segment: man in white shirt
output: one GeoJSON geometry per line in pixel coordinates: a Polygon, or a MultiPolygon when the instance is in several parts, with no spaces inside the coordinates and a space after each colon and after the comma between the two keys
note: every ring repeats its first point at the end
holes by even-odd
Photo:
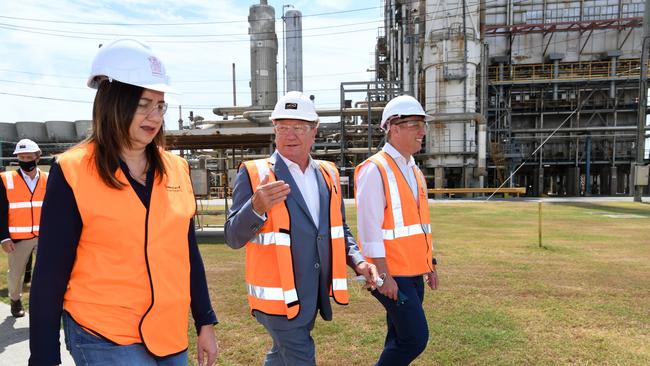
{"type": "Polygon", "coordinates": [[[265,327],[273,340],[272,348],[265,355],[264,366],[299,365],[316,365],[315,346],[310,334],[318,312],[324,320],[332,320],[331,298],[339,304],[348,304],[346,265],[365,277],[370,285],[376,285],[377,272],[374,265],[365,262],[346,223],[338,173],[333,163],[313,160],[310,153],[317,132],[318,117],[312,102],[301,92],[290,92],[278,100],[271,117],[274,126],[276,150],[269,158],[243,162],[236,179],[233,192],[233,204],[225,225],[226,244],[235,249],[246,246],[246,283],[249,305],[257,321],[265,327]]]}
{"type": "Polygon", "coordinates": [[[426,183],[424,176],[418,168],[412,155],[420,150],[427,129],[426,114],[417,100],[409,96],[399,96],[390,101],[385,107],[382,117],[381,127],[387,134],[387,142],[382,150],[359,165],[355,171],[355,194],[357,209],[358,238],[362,253],[369,261],[375,264],[380,275],[384,280],[382,285],[372,292],[387,311],[387,332],[384,349],[376,365],[409,365],[426,347],[428,340],[428,327],[422,304],[424,297],[424,282],[432,289],[437,289],[438,279],[432,254],[431,229],[429,217],[426,183]]]}
{"type": "Polygon", "coordinates": [[[1,174],[0,201],[0,237],[2,248],[8,255],[8,287],[11,304],[11,312],[14,317],[22,317],[25,313],[21,302],[23,278],[27,263],[38,242],[40,211],[45,192],[47,174],[41,171],[36,167],[41,155],[41,150],[34,141],[27,139],[18,141],[14,153],[18,159],[20,169],[8,171],[1,174]]]}

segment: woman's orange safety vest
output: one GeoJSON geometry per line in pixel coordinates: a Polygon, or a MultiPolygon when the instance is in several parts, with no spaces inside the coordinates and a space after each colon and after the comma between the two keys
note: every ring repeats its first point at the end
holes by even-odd
{"type": "MultiPolygon", "coordinates": [[[[246,280],[248,292],[248,300],[251,311],[256,310],[267,314],[287,316],[289,320],[294,318],[299,314],[300,308],[298,295],[296,290],[291,250],[290,215],[285,203],[280,203],[273,206],[267,214],[267,220],[257,234],[246,246],[246,280]]],[[[341,206],[342,199],[338,171],[332,162],[319,161],[320,171],[325,179],[330,192],[330,237],[332,264],[332,276],[330,284],[330,295],[338,304],[348,304],[347,277],[345,242],[341,206]]],[[[258,160],[244,162],[243,166],[248,172],[253,192],[257,190],[258,185],[268,174],[270,183],[276,180],[271,161],[267,158],[258,160]]]]}
{"type": "Polygon", "coordinates": [[[369,163],[374,163],[378,168],[382,178],[386,203],[382,228],[386,257],[386,261],[392,276],[414,276],[433,271],[432,262],[432,250],[431,229],[428,205],[426,182],[423,173],[414,165],[413,170],[417,181],[418,203],[414,197],[412,191],[401,171],[391,156],[384,151],[380,151],[366,160],[355,169],[355,180],[362,167],[369,163]]]}
{"type": "MultiPolygon", "coordinates": [[[[195,211],[195,203],[187,162],[169,152],[161,152],[166,174],[161,180],[154,178],[149,208],[147,210],[130,185],[122,189],[111,188],[102,181],[95,166],[93,154],[95,144],[85,144],[59,155],[58,161],[66,179],[73,191],[83,224],[75,261],[64,300],[64,309],[84,328],[120,345],[143,343],[149,352],[157,356],[168,356],[185,350],[188,346],[188,315],[190,303],[190,268],[188,234],[189,223],[195,211]]],[[[121,169],[117,169],[116,176],[121,182],[129,182],[121,169]]]]}
{"type": "Polygon", "coordinates": [[[41,211],[43,201],[45,194],[47,179],[47,173],[39,171],[39,178],[33,193],[32,193],[21,175],[18,171],[9,171],[0,174],[5,187],[8,203],[8,229],[11,240],[21,240],[30,239],[38,236],[41,211]]]}

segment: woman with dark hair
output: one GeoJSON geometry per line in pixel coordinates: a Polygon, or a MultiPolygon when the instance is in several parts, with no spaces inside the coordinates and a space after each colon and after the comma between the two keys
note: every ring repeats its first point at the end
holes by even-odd
{"type": "Polygon", "coordinates": [[[199,365],[212,365],[218,352],[213,327],[217,320],[211,305],[203,264],[196,241],[193,222],[195,204],[187,161],[164,150],[163,116],[167,108],[164,98],[165,92],[173,92],[163,65],[147,46],[137,41],[125,39],[115,41],[100,48],[94,60],[88,86],[97,89],[93,109],[92,133],[88,139],[57,157],[50,171],[50,177],[42,211],[39,248],[30,296],[30,365],[52,365],[60,363],[59,338],[60,321],[63,316],[66,346],[77,365],[187,365],[188,331],[188,313],[191,308],[197,332],[197,350],[199,365]]]}

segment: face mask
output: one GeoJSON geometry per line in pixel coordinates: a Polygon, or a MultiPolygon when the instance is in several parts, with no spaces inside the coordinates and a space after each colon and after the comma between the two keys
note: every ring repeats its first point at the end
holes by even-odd
{"type": "Polygon", "coordinates": [[[19,161],[19,165],[22,170],[26,172],[30,172],[34,170],[35,169],[37,165],[36,160],[31,160],[33,161],[19,161]]]}

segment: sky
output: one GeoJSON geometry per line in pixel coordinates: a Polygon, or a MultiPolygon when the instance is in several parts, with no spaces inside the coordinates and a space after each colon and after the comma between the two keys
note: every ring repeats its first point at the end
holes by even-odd
{"type": "MultiPolygon", "coordinates": [[[[236,64],[237,106],[251,105],[250,86],[250,52],[247,18],[250,6],[260,2],[233,0],[133,0],[111,1],[85,0],[20,0],[22,1],[0,1],[0,122],[64,120],[69,121],[90,119],[95,91],[86,86],[92,60],[99,44],[118,38],[136,38],[147,42],[162,60],[171,78],[171,84],[183,94],[165,97],[170,103],[166,117],[167,127],[173,129],[179,117],[179,105],[182,105],[182,118],[186,121],[190,110],[208,120],[221,119],[212,113],[212,107],[233,106],[232,85],[232,63],[236,64]]],[[[282,94],[282,7],[288,4],[303,14],[303,58],[304,92],[315,95],[317,108],[338,108],[340,82],[372,80],[374,65],[374,46],[383,17],[381,0],[346,1],[342,0],[269,0],[268,4],[275,8],[279,49],[278,56],[278,89],[282,94]]]]}

